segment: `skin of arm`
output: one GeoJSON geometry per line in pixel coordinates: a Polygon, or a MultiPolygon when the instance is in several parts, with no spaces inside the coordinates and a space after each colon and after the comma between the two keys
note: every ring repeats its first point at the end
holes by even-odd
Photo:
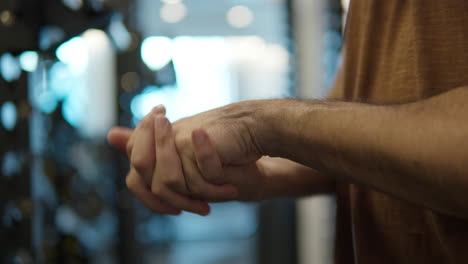
{"type": "MultiPolygon", "coordinates": [[[[465,118],[468,114],[468,87],[462,87],[421,101],[398,105],[377,105],[348,102],[280,100],[267,100],[247,101],[212,110],[174,123],[174,140],[184,168],[184,177],[189,178],[198,170],[191,134],[196,129],[203,129],[210,136],[223,168],[251,166],[263,156],[280,157],[319,171],[323,175],[332,176],[336,179],[356,182],[405,200],[444,213],[468,219],[468,166],[466,162],[468,158],[468,123],[465,118]],[[192,168],[191,172],[185,168],[192,168]]],[[[283,190],[287,196],[300,191],[284,186],[298,186],[306,177],[298,177],[297,185],[290,183],[284,175],[297,175],[290,172],[295,170],[292,166],[284,174],[273,168],[281,177],[270,177],[262,186],[270,186],[264,192],[264,197],[270,197],[269,193],[280,196],[283,190]]],[[[208,177],[207,181],[220,183],[219,179],[208,177]]],[[[206,193],[199,191],[195,193],[201,197],[206,193]]],[[[153,174],[153,179],[161,179],[157,174],[153,174]]],[[[324,180],[326,186],[330,186],[331,181],[324,180]]],[[[301,175],[321,175],[315,173],[301,175]]],[[[263,166],[257,166],[260,172],[263,166]]]]}
{"type": "Polygon", "coordinates": [[[135,130],[119,127],[114,128],[109,132],[108,139],[109,143],[126,152],[130,161],[131,169],[126,179],[128,188],[150,209],[156,213],[171,214],[178,214],[181,210],[185,210],[202,215],[209,213],[209,208],[198,201],[191,199],[197,196],[206,201],[227,201],[231,200],[256,201],[277,197],[301,196],[332,191],[334,186],[331,178],[323,175],[312,169],[300,164],[281,158],[262,157],[254,163],[237,166],[222,166],[215,148],[208,134],[203,130],[195,131],[191,134],[200,133],[205,140],[197,143],[194,137],[192,141],[198,169],[203,175],[190,173],[186,170],[187,176],[181,173],[180,159],[179,154],[166,147],[175,144],[173,134],[171,130],[159,128],[155,131],[151,128],[155,125],[152,119],[161,119],[160,114],[166,111],[158,107],[141,121],[135,130]],[[226,191],[225,184],[234,185],[237,189],[237,195],[233,196],[226,191]],[[165,146],[152,139],[159,137],[164,138],[165,146]],[[205,179],[220,184],[216,188],[205,179]],[[159,150],[158,163],[156,164],[155,155],[159,150]],[[189,182],[184,177],[190,176],[189,182]],[[155,189],[154,184],[160,186],[155,189]]]}
{"type": "Polygon", "coordinates": [[[272,156],[283,157],[316,169],[324,174],[366,185],[397,197],[440,212],[468,219],[468,103],[468,87],[462,87],[421,101],[398,105],[376,105],[344,102],[277,100],[256,103],[265,107],[258,107],[254,118],[245,117],[246,125],[254,128],[255,141],[260,153],[272,156]]]}
{"type": "MultiPolygon", "coordinates": [[[[311,168],[289,160],[281,158],[275,158],[264,156],[256,163],[264,175],[263,194],[260,196],[261,200],[282,197],[298,197],[316,194],[333,192],[335,187],[335,183],[333,179],[320,173],[317,171],[311,168]]],[[[235,181],[233,178],[231,181],[235,181]]]]}

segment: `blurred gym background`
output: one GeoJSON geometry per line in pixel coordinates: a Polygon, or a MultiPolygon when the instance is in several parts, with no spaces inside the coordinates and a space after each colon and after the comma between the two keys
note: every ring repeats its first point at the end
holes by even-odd
{"type": "Polygon", "coordinates": [[[117,124],[133,128],[154,105],[165,104],[171,121],[236,101],[263,98],[294,97],[308,98],[325,96],[333,80],[340,56],[342,30],[348,5],[347,1],[330,0],[0,0],[0,263],[16,264],[43,263],[116,263],[219,264],[332,263],[334,213],[333,197],[325,196],[296,200],[281,199],[259,203],[237,203],[215,204],[211,216],[201,217],[186,213],[176,217],[152,214],[133,198],[124,185],[127,161],[123,155],[106,144],[105,136],[109,128],[117,124]]]}

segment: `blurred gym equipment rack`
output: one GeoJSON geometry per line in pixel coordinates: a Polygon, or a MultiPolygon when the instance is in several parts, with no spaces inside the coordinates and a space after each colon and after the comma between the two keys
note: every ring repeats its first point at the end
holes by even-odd
{"type": "MultiPolygon", "coordinates": [[[[127,1],[119,0],[104,1],[98,0],[1,0],[0,6],[0,143],[0,263],[125,263],[127,250],[120,250],[124,237],[118,236],[121,222],[106,235],[115,242],[104,248],[96,244],[94,249],[82,241],[98,235],[93,228],[100,227],[96,223],[104,213],[117,216],[121,214],[119,198],[100,194],[91,185],[78,176],[78,166],[70,158],[69,147],[73,146],[84,145],[85,153],[95,153],[97,162],[103,163],[102,170],[110,177],[116,174],[115,153],[109,151],[105,144],[83,141],[77,134],[74,128],[65,122],[62,115],[60,101],[56,110],[49,113],[42,113],[31,103],[30,84],[33,74],[21,69],[19,63],[21,54],[27,51],[38,54],[38,68],[43,68],[44,76],[51,61],[57,61],[54,55],[57,47],[63,42],[82,33],[89,28],[107,30],[111,20],[127,11],[129,7],[127,1]],[[65,231],[57,226],[77,219],[75,215],[80,215],[81,225],[89,225],[89,232],[85,234],[75,234],[65,231]],[[73,199],[80,200],[80,204],[73,203],[73,199]],[[89,203],[96,206],[88,208],[89,203]]],[[[115,184],[109,187],[119,196],[121,187],[115,184]]]]}

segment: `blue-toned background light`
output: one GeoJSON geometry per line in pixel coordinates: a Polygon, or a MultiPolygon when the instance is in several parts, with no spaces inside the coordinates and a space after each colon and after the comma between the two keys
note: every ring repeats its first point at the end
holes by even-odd
{"type": "Polygon", "coordinates": [[[83,83],[83,80],[72,73],[68,65],[61,62],[55,62],[49,70],[49,88],[50,90],[58,100],[61,100],[68,96],[72,91],[73,89],[77,89],[80,84],[83,83]]]}
{"type": "Polygon", "coordinates": [[[252,11],[249,7],[240,5],[232,7],[228,12],[227,11],[226,18],[228,24],[235,28],[239,28],[239,29],[248,27],[252,24],[254,19],[254,15],[252,11]]]}
{"type": "Polygon", "coordinates": [[[53,112],[57,108],[58,104],[58,102],[55,96],[51,93],[43,93],[38,100],[39,109],[43,112],[49,114],[53,112]]]}
{"type": "Polygon", "coordinates": [[[110,36],[114,42],[115,46],[120,50],[125,50],[129,48],[131,44],[132,40],[132,38],[129,32],[124,24],[122,15],[117,14],[113,15],[111,21],[109,25],[108,30],[110,36]]]}
{"type": "Polygon", "coordinates": [[[34,72],[37,68],[37,67],[39,60],[39,56],[37,52],[33,51],[25,51],[19,56],[19,60],[21,68],[25,71],[30,72],[34,72]]]}
{"type": "Polygon", "coordinates": [[[1,168],[1,172],[4,176],[9,177],[10,177],[19,172],[20,172],[23,161],[23,156],[20,154],[15,152],[9,151],[4,154],[2,161],[1,168]]]}
{"type": "Polygon", "coordinates": [[[164,3],[161,7],[160,12],[160,19],[166,23],[173,24],[178,23],[182,21],[186,18],[188,11],[188,9],[186,5],[181,1],[168,1],[170,2],[165,1],[168,3],[164,3]]]}
{"type": "Polygon", "coordinates": [[[85,71],[87,67],[88,59],[88,53],[86,41],[83,37],[75,37],[67,41],[62,44],[57,48],[56,53],[57,58],[62,62],[70,66],[71,70],[76,73],[81,73],[85,71]]]}
{"type": "Polygon", "coordinates": [[[4,209],[3,208],[2,222],[3,226],[8,226],[6,227],[13,225],[16,221],[16,223],[20,221],[23,217],[23,216],[19,208],[11,201],[7,202],[4,209]]]}
{"type": "Polygon", "coordinates": [[[173,46],[173,42],[170,38],[166,37],[158,36],[147,37],[142,43],[141,48],[141,56],[143,61],[147,66],[149,68],[154,71],[160,70],[170,62],[172,58],[173,46]]]}
{"type": "Polygon", "coordinates": [[[9,53],[4,53],[0,58],[0,72],[3,78],[4,79],[9,82],[17,80],[20,77],[21,73],[21,69],[15,57],[9,53]]]}
{"type": "Polygon", "coordinates": [[[51,25],[47,25],[42,27],[39,33],[39,48],[42,50],[47,50],[49,49],[56,44],[58,44],[64,40],[66,34],[64,30],[60,27],[51,25]]]}
{"type": "Polygon", "coordinates": [[[255,204],[251,204],[236,202],[231,202],[228,207],[221,204],[212,204],[212,211],[209,218],[203,217],[193,214],[184,212],[180,216],[172,217],[171,216],[175,231],[174,238],[178,241],[193,241],[205,239],[220,240],[232,238],[243,238],[252,236],[256,232],[258,220],[256,213],[257,208],[255,204]],[[218,224],[222,221],[223,224],[218,224]]]}
{"type": "Polygon", "coordinates": [[[13,130],[17,122],[17,110],[15,105],[11,102],[6,102],[2,105],[1,110],[1,121],[4,128],[9,131],[13,130]]]}
{"type": "Polygon", "coordinates": [[[63,102],[62,112],[65,119],[69,124],[75,127],[79,127],[82,123],[86,115],[86,105],[87,101],[86,94],[84,87],[77,86],[76,89],[72,89],[72,91],[63,102]]]}
{"type": "MultiPolygon", "coordinates": [[[[152,108],[160,104],[167,106],[172,105],[177,96],[177,90],[173,87],[159,88],[155,86],[147,86],[141,94],[138,95],[133,98],[130,105],[132,113],[136,119],[141,120],[144,116],[150,112],[152,108]]],[[[172,120],[171,115],[168,111],[168,118],[172,120]]],[[[176,109],[169,109],[171,112],[176,109]]]]}
{"type": "Polygon", "coordinates": [[[166,106],[168,119],[172,121],[227,104],[233,99],[232,95],[233,84],[230,73],[230,59],[228,42],[222,37],[193,37],[185,36],[172,39],[164,37],[149,37],[146,44],[142,45],[142,57],[155,66],[157,60],[159,66],[152,69],[163,67],[162,58],[158,58],[159,55],[166,56],[166,63],[173,59],[177,82],[177,86],[166,86],[162,87],[150,86],[144,89],[142,93],[134,97],[131,102],[131,110],[137,122],[150,112],[153,107],[162,104],[166,106]],[[150,60],[154,57],[155,61],[150,60]]]}
{"type": "Polygon", "coordinates": [[[63,4],[67,6],[69,8],[75,11],[81,9],[83,5],[83,0],[62,0],[63,4]]]}
{"type": "Polygon", "coordinates": [[[66,234],[71,234],[75,233],[78,229],[80,222],[80,220],[71,206],[63,205],[58,208],[57,209],[55,217],[55,222],[57,226],[60,230],[66,234]]]}

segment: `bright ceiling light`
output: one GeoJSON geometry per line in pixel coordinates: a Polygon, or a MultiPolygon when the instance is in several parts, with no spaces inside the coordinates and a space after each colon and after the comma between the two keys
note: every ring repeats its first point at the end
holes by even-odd
{"type": "Polygon", "coordinates": [[[169,63],[172,59],[172,55],[173,43],[171,39],[167,37],[157,36],[147,37],[142,43],[141,50],[141,56],[143,61],[151,70],[156,71],[161,69],[169,63]]]}
{"type": "Polygon", "coordinates": [[[168,3],[163,5],[160,10],[160,16],[163,21],[167,23],[176,23],[180,22],[186,17],[187,13],[187,8],[184,3],[180,2],[176,2],[172,3],[168,3]]]}
{"type": "Polygon", "coordinates": [[[239,5],[231,8],[227,13],[226,17],[227,21],[232,27],[239,28],[245,28],[251,25],[254,19],[254,17],[253,13],[250,8],[249,8],[245,6],[239,5]]]}

